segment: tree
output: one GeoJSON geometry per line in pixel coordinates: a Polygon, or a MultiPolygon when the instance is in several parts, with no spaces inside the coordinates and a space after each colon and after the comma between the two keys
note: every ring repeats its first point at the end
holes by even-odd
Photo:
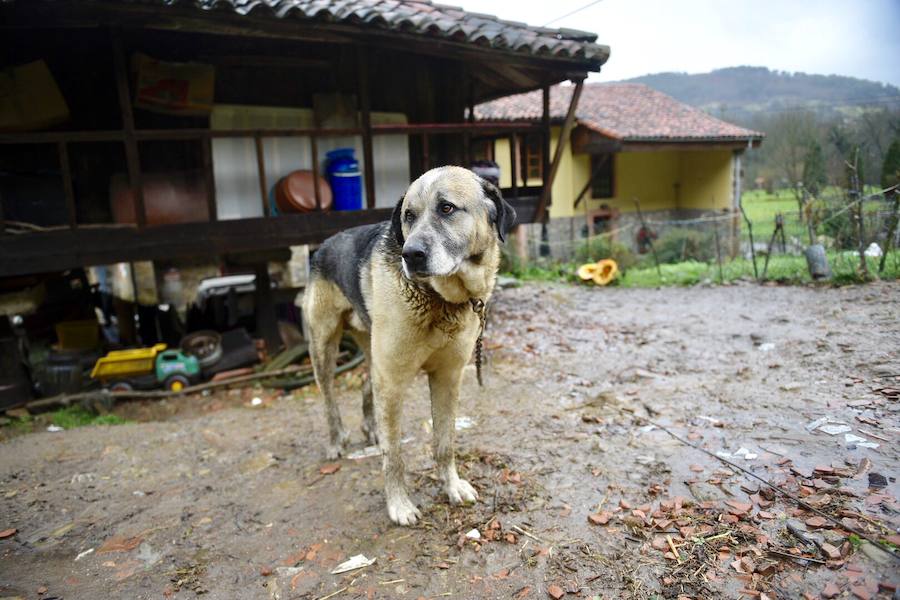
{"type": "Polygon", "coordinates": [[[891,187],[900,183],[900,137],[896,137],[890,145],[886,153],[882,168],[881,181],[881,187],[884,189],[891,187]]]}
{"type": "Polygon", "coordinates": [[[824,155],[820,143],[814,138],[809,144],[803,162],[802,181],[804,186],[813,197],[818,197],[820,191],[827,184],[827,178],[824,155]]]}
{"type": "Polygon", "coordinates": [[[770,158],[773,164],[795,195],[801,221],[803,216],[802,193],[799,185],[803,180],[804,163],[807,149],[816,138],[818,127],[816,116],[811,110],[792,110],[778,114],[773,118],[769,130],[770,158]]]}
{"type": "MultiPolygon", "coordinates": [[[[882,189],[890,188],[900,183],[900,137],[896,137],[887,150],[882,168],[881,183],[882,189]]],[[[892,245],[898,224],[898,209],[900,209],[900,190],[895,189],[887,194],[893,198],[892,212],[887,234],[885,240],[883,252],[879,266],[879,273],[883,272],[888,254],[892,245]]]]}

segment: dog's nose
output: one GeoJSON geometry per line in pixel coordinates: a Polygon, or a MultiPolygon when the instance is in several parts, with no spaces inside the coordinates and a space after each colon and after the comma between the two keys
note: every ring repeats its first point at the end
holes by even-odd
{"type": "Polygon", "coordinates": [[[424,247],[420,245],[407,243],[404,247],[402,252],[402,256],[406,263],[408,268],[413,271],[423,271],[427,262],[427,254],[424,247]]]}

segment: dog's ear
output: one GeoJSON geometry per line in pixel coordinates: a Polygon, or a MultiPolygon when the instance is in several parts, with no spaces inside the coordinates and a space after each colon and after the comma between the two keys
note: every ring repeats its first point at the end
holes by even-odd
{"type": "Polygon", "coordinates": [[[402,208],[404,197],[401,197],[396,204],[393,210],[391,220],[391,231],[399,246],[402,248],[405,242],[405,239],[402,230],[402,208]]]}
{"type": "Polygon", "coordinates": [[[482,179],[482,188],[486,198],[492,202],[494,206],[492,213],[493,221],[496,227],[500,241],[505,243],[505,238],[507,234],[512,228],[515,223],[517,217],[515,209],[503,199],[500,190],[494,185],[486,180],[482,179]]]}

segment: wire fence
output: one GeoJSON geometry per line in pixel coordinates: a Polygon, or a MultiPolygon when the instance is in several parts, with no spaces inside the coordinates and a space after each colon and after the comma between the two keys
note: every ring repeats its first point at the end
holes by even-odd
{"type": "Polygon", "coordinates": [[[508,256],[507,269],[515,273],[543,269],[571,275],[579,264],[610,258],[615,259],[622,274],[620,283],[639,285],[733,280],[740,278],[797,282],[817,280],[854,281],[877,277],[892,279],[900,278],[900,229],[898,225],[898,195],[890,193],[856,197],[851,194],[833,193],[816,198],[748,192],[742,199],[743,213],[736,210],[698,215],[690,218],[661,218],[655,213],[639,216],[630,213],[599,223],[592,235],[584,220],[528,226],[524,248],[532,259],[527,266],[508,256]]]}

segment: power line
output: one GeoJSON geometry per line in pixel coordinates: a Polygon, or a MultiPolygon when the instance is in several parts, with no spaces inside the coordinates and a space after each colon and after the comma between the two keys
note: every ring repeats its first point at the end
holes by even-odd
{"type": "Polygon", "coordinates": [[[599,3],[604,0],[595,0],[583,6],[561,16],[553,19],[545,23],[542,27],[546,27],[553,23],[573,15],[599,3]]]}

